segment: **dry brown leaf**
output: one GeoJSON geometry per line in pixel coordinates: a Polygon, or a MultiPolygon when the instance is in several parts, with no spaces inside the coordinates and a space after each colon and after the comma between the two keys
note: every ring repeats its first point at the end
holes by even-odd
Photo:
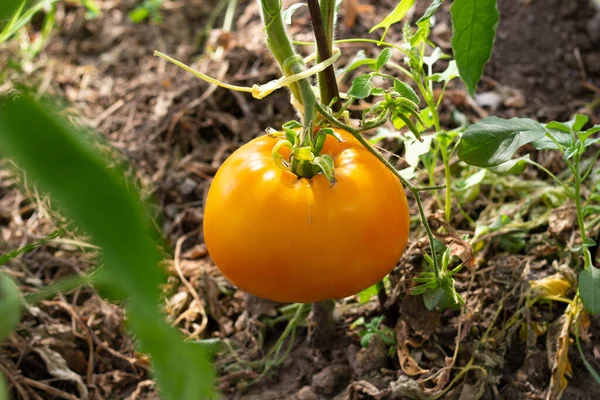
{"type": "Polygon", "coordinates": [[[74,382],[76,385],[82,400],[87,400],[89,396],[88,390],[80,375],[74,372],[68,367],[67,363],[60,353],[53,350],[46,346],[45,346],[32,349],[41,356],[45,363],[49,374],[60,380],[66,380],[74,382]]]}
{"type": "Polygon", "coordinates": [[[565,313],[552,323],[548,328],[546,341],[547,355],[549,367],[552,373],[547,395],[547,400],[551,400],[560,399],[568,384],[567,377],[572,377],[572,368],[568,356],[570,341],[569,331],[572,319],[569,306],[565,313]]]}
{"type": "Polygon", "coordinates": [[[431,380],[435,383],[435,387],[429,389],[425,389],[424,393],[428,395],[433,395],[439,392],[444,389],[447,384],[449,380],[453,365],[453,357],[445,357],[445,366],[436,373],[436,377],[431,380]]]}
{"type": "Polygon", "coordinates": [[[479,267],[472,247],[469,243],[462,239],[451,225],[445,221],[443,214],[444,213],[438,212],[429,216],[428,220],[434,230],[435,237],[440,240],[448,247],[449,247],[453,256],[456,256],[472,271],[479,267]],[[436,227],[443,227],[447,233],[442,233],[437,231],[436,227]]]}
{"type": "Polygon", "coordinates": [[[411,376],[421,375],[430,371],[421,368],[411,355],[408,347],[410,331],[410,328],[405,320],[400,320],[396,327],[397,353],[401,369],[406,375],[411,376]]]}

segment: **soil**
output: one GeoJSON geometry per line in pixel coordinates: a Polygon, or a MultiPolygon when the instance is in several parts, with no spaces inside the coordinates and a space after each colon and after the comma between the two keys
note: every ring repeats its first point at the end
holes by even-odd
{"type": "MultiPolygon", "coordinates": [[[[184,236],[180,270],[202,298],[205,314],[190,306],[190,294],[178,277],[172,258],[167,260],[170,276],[165,293],[169,316],[186,335],[229,340],[243,360],[259,361],[282,333],[286,321],[264,328],[281,314],[280,305],[249,297],[226,281],[209,258],[202,239],[203,202],[212,176],[229,153],[250,139],[295,117],[287,92],[279,90],[264,100],[215,88],[152,55],[158,49],[222,80],[248,86],[278,78],[279,72],[265,48],[255,0],[240,0],[234,32],[201,34],[218,0],[183,0],[164,3],[161,23],[131,23],[126,14],[137,5],[134,0],[112,1],[101,1],[102,17],[87,20],[81,7],[59,3],[56,19],[57,29],[41,53],[31,60],[22,61],[15,41],[0,46],[1,91],[23,80],[37,87],[39,93],[64,97],[79,120],[107,138],[119,157],[131,164],[130,175],[156,203],[155,213],[170,250],[184,236]],[[204,317],[208,321],[203,331],[196,332],[204,317]],[[226,48],[221,57],[214,53],[219,45],[226,48]]],[[[564,244],[577,242],[577,231],[567,206],[528,229],[502,236],[488,235],[477,270],[461,272],[456,278],[458,290],[466,300],[469,310],[427,311],[420,298],[409,295],[410,281],[421,268],[426,244],[424,232],[415,223],[408,249],[391,275],[387,298],[362,304],[354,297],[338,302],[335,341],[325,350],[308,345],[308,328],[302,326],[286,360],[255,384],[250,384],[259,372],[244,367],[226,352],[218,355],[219,389],[228,399],[385,399],[426,398],[434,392],[446,398],[546,399],[551,376],[553,332],[548,326],[565,312],[565,304],[548,302],[522,308],[531,283],[557,274],[572,282],[572,272],[564,266],[574,262],[564,244]],[[376,335],[365,348],[360,346],[360,328],[349,328],[360,317],[368,321],[383,314],[398,344],[391,349],[376,335]]],[[[570,118],[574,112],[584,112],[599,124],[600,46],[598,13],[590,1],[528,0],[501,0],[497,42],[474,101],[470,99],[459,82],[452,83],[442,106],[442,122],[453,127],[457,112],[473,121],[490,114],[502,116],[533,116],[541,121],[570,118]]],[[[84,287],[28,308],[20,328],[0,346],[0,371],[7,377],[13,399],[78,399],[83,385],[94,399],[158,399],[145,356],[134,351],[134,342],[123,327],[124,313],[118,305],[105,301],[92,287],[84,287]],[[68,379],[53,376],[45,360],[56,353],[74,374],[68,379]]],[[[0,165],[0,250],[4,252],[44,237],[69,224],[4,161],[0,165]]],[[[72,233],[64,237],[81,243],[53,240],[9,262],[4,270],[17,280],[23,293],[35,292],[65,276],[83,273],[95,265],[95,253],[85,246],[85,237],[72,233]]],[[[520,202],[520,189],[507,184],[501,196],[487,187],[463,211],[454,208],[453,239],[474,232],[464,215],[489,224],[502,213],[528,222],[540,218],[543,202],[540,193],[532,190],[530,203],[520,202]]],[[[354,25],[339,24],[339,37],[379,37],[367,31],[396,5],[395,1],[363,2],[354,25]]],[[[594,399],[600,397],[600,386],[591,379],[573,344],[568,352],[572,370],[563,399],[594,399]]],[[[600,369],[600,320],[592,317],[581,344],[588,362],[600,369]]],[[[439,14],[433,40],[448,52],[450,28],[447,3],[439,14]]],[[[299,39],[310,38],[307,12],[300,8],[289,31],[299,39]]],[[[443,225],[433,196],[425,200],[432,224],[443,225]]],[[[544,175],[528,169],[524,175],[537,185],[548,184],[544,175]]],[[[561,168],[560,160],[538,154],[548,168],[561,168]]],[[[363,47],[368,54],[378,54],[373,46],[341,46],[345,52],[363,47]]],[[[414,20],[429,3],[418,0],[414,20]]],[[[400,41],[399,28],[389,34],[389,40],[400,41]]],[[[600,227],[594,226],[591,233],[599,237],[600,227]]],[[[382,145],[396,149],[390,141],[382,145]]]]}

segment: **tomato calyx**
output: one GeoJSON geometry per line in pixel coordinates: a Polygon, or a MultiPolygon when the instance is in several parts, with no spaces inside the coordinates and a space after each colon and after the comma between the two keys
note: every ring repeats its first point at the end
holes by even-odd
{"type": "Polygon", "coordinates": [[[302,135],[304,127],[296,121],[290,121],[283,125],[284,135],[276,134],[281,138],[274,147],[272,151],[273,158],[278,167],[284,170],[292,172],[300,178],[304,178],[309,179],[321,172],[333,186],[336,182],[334,166],[334,162],[332,158],[329,154],[321,154],[327,135],[332,136],[339,141],[342,141],[342,137],[334,130],[330,128],[320,128],[316,130],[314,135],[308,134],[302,135]]]}

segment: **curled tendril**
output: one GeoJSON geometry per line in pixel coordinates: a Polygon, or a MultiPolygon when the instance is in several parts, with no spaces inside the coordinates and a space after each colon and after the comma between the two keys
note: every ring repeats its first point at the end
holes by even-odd
{"type": "MultiPolygon", "coordinates": [[[[264,98],[276,90],[301,80],[317,74],[323,71],[330,66],[334,64],[341,54],[340,48],[335,48],[331,57],[299,73],[288,76],[285,76],[262,85],[255,84],[251,87],[232,85],[218,80],[200,72],[181,62],[159,51],[155,51],[154,55],[164,59],[185,70],[191,73],[197,77],[209,83],[231,90],[242,92],[251,93],[254,98],[260,99],[264,98]]],[[[311,54],[303,60],[297,58],[293,57],[286,61],[290,67],[295,63],[300,63],[303,61],[307,63],[315,58],[315,54],[311,54]]]]}

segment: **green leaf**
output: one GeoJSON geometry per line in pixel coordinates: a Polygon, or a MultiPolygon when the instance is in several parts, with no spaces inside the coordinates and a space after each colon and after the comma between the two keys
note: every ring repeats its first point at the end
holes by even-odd
{"type": "Polygon", "coordinates": [[[494,167],[490,167],[489,170],[499,175],[518,175],[522,173],[526,167],[530,158],[528,154],[519,158],[513,159],[494,167]]]}
{"type": "Polygon", "coordinates": [[[434,15],[442,4],[444,0],[433,0],[426,10],[422,17],[417,21],[417,24],[427,21],[434,15]]]}
{"type": "Polygon", "coordinates": [[[456,190],[463,191],[475,186],[481,183],[486,175],[487,171],[486,169],[482,169],[465,179],[460,179],[455,182],[456,190]]]}
{"type": "Polygon", "coordinates": [[[282,14],[282,18],[285,24],[287,25],[291,25],[292,23],[292,17],[295,12],[301,7],[306,5],[306,3],[302,2],[298,3],[296,3],[289,6],[282,14]]]}
{"type": "Polygon", "coordinates": [[[378,291],[377,284],[375,284],[364,290],[358,293],[360,303],[363,304],[367,303],[372,297],[378,294],[378,291]]]}
{"type": "Polygon", "coordinates": [[[364,74],[359,76],[354,79],[350,88],[348,92],[348,97],[353,97],[357,99],[363,99],[367,98],[370,94],[373,87],[372,80],[372,75],[368,74],[364,74]]]}
{"type": "Polygon", "coordinates": [[[394,90],[398,93],[403,97],[405,97],[410,100],[414,103],[418,105],[420,103],[420,99],[412,87],[408,84],[396,78],[393,78],[394,82],[394,90]]]}
{"type": "Polygon", "coordinates": [[[521,118],[503,119],[495,117],[488,117],[470,126],[463,135],[460,142],[458,153],[459,158],[467,164],[483,167],[493,167],[510,160],[520,146],[541,138],[545,135],[545,130],[540,124],[533,120],[521,118]]]}
{"type": "Polygon", "coordinates": [[[600,313],[600,269],[593,266],[582,271],[579,276],[579,280],[578,284],[579,288],[579,293],[583,304],[587,311],[593,314],[600,313]]]}
{"type": "Polygon", "coordinates": [[[450,9],[453,28],[452,47],[460,75],[472,97],[483,73],[484,67],[491,57],[499,16],[496,0],[455,0],[450,9]]]}
{"type": "Polygon", "coordinates": [[[431,75],[426,78],[435,82],[448,82],[453,79],[459,76],[459,73],[456,62],[455,60],[451,60],[448,65],[445,71],[441,73],[436,73],[431,75]]]}
{"type": "Polygon", "coordinates": [[[336,72],[336,75],[342,75],[346,73],[356,69],[364,65],[367,65],[372,68],[376,64],[377,60],[373,58],[367,58],[364,50],[360,49],[356,54],[352,60],[348,62],[348,64],[343,68],[336,72]]]}
{"type": "Polygon", "coordinates": [[[379,72],[384,65],[391,59],[392,55],[392,50],[389,48],[385,48],[380,54],[376,61],[374,69],[375,69],[375,72],[379,72]]]}
{"type": "Polygon", "coordinates": [[[381,42],[384,40],[390,27],[396,23],[400,22],[405,16],[409,10],[414,4],[415,0],[401,0],[391,13],[386,16],[383,21],[376,25],[371,29],[369,33],[371,33],[380,28],[384,28],[384,32],[381,38],[381,42]]]}
{"type": "Polygon", "coordinates": [[[129,12],[128,16],[131,21],[135,23],[140,23],[147,19],[148,18],[150,14],[150,10],[147,8],[139,6],[130,12],[129,12]]]}
{"type": "Polygon", "coordinates": [[[21,299],[19,290],[11,278],[1,273],[0,274],[0,321],[3,321],[0,325],[0,341],[7,337],[18,324],[21,318],[21,299]]]}
{"type": "Polygon", "coordinates": [[[532,145],[538,150],[559,150],[559,144],[563,149],[571,147],[574,143],[572,133],[568,133],[558,129],[558,125],[553,125],[554,129],[549,127],[550,123],[546,125],[547,134],[543,137],[532,142],[532,145]]]}
{"type": "Polygon", "coordinates": [[[65,119],[58,117],[55,107],[46,102],[37,102],[27,95],[21,94],[16,98],[0,100],[0,146],[5,154],[27,172],[28,176],[42,191],[50,193],[53,201],[92,238],[93,242],[101,248],[104,265],[102,278],[119,292],[127,294],[128,326],[135,335],[140,351],[150,355],[162,397],[166,399],[184,399],[211,398],[214,392],[213,387],[214,374],[207,353],[200,347],[183,341],[180,332],[168,324],[159,309],[160,285],[165,282],[165,275],[160,265],[161,259],[146,208],[139,196],[132,194],[120,168],[106,166],[113,161],[101,157],[92,144],[96,139],[82,131],[76,131],[65,119]]]}
{"type": "Polygon", "coordinates": [[[0,3],[0,27],[2,26],[4,21],[12,16],[17,10],[22,3],[22,0],[2,0],[0,3]]]}
{"type": "Polygon", "coordinates": [[[594,247],[596,244],[595,240],[591,238],[588,237],[583,241],[582,246],[589,247],[594,247]]]}
{"type": "Polygon", "coordinates": [[[589,116],[582,114],[576,114],[574,120],[570,121],[573,132],[577,132],[581,130],[589,120],[589,116]]]}
{"type": "Polygon", "coordinates": [[[445,294],[444,288],[439,287],[434,290],[428,290],[423,293],[423,300],[425,305],[428,310],[433,310],[440,302],[440,301],[445,294]]]}
{"type": "Polygon", "coordinates": [[[358,318],[348,327],[352,330],[358,326],[362,326],[365,325],[365,320],[363,316],[362,316],[358,318]]]}
{"type": "Polygon", "coordinates": [[[374,334],[373,332],[367,332],[362,336],[360,341],[361,347],[366,348],[367,348],[370,341],[370,340],[374,334]]]}

